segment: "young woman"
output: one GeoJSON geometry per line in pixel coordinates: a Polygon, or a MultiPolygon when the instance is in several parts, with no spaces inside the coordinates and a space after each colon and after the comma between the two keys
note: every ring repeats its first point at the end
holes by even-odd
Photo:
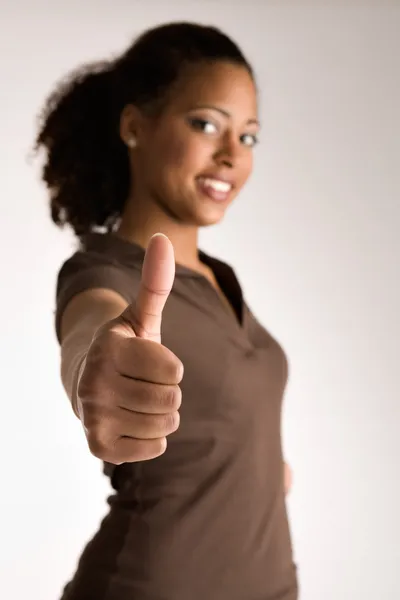
{"type": "Polygon", "coordinates": [[[72,227],[81,245],[60,269],[57,288],[56,329],[61,346],[61,377],[74,411],[82,423],[90,451],[103,461],[115,493],[109,500],[110,510],[81,556],[75,576],[64,590],[63,600],[296,600],[298,591],[285,503],[289,472],[284,470],[281,443],[281,404],[287,380],[287,358],[277,341],[257,322],[245,302],[241,288],[232,267],[198,250],[198,228],[219,223],[251,174],[258,129],[256,85],[251,67],[236,44],[216,28],[187,23],[172,23],[145,32],[120,58],[80,68],[58,87],[45,105],[36,145],[48,151],[42,177],[49,190],[53,222],[72,227]]]}

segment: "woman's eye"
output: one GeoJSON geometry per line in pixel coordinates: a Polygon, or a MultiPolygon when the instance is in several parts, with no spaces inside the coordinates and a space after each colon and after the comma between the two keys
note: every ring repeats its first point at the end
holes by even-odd
{"type": "Polygon", "coordinates": [[[256,135],[244,134],[246,135],[241,136],[241,140],[244,145],[248,146],[253,147],[258,144],[259,141],[256,135]]]}
{"type": "Polygon", "coordinates": [[[201,131],[208,134],[213,134],[217,132],[217,128],[214,124],[209,121],[203,119],[199,119],[197,118],[195,119],[191,119],[191,124],[194,129],[201,131]]]}

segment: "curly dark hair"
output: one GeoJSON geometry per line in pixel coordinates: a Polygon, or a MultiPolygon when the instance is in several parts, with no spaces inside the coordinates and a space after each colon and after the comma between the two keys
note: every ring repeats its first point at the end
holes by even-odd
{"type": "Polygon", "coordinates": [[[40,174],[50,193],[51,218],[57,226],[70,225],[79,238],[97,228],[112,229],[121,215],[128,193],[130,178],[128,151],[119,134],[120,115],[125,105],[131,102],[144,111],[160,112],[167,99],[168,92],[179,77],[186,66],[203,62],[226,61],[244,66],[254,79],[252,68],[236,44],[218,28],[183,22],[162,25],[146,31],[117,59],[86,64],[71,72],[60,82],[48,98],[39,117],[39,130],[35,145],[35,153],[43,147],[47,155],[40,174]]]}

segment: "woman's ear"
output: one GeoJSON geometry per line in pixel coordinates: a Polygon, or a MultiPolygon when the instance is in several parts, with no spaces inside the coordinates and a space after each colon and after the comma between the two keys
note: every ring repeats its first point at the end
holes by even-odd
{"type": "Polygon", "coordinates": [[[128,104],[123,108],[120,118],[120,136],[123,142],[131,149],[135,148],[139,142],[139,137],[141,117],[139,110],[133,104],[128,104]]]}

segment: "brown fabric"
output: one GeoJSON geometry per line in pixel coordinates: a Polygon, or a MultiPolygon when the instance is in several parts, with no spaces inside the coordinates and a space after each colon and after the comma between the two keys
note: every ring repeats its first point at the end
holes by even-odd
{"type": "MultiPolygon", "coordinates": [[[[162,342],[182,360],[185,367],[180,429],[170,437],[166,454],[154,460],[105,468],[116,491],[109,500],[110,508],[97,533],[83,552],[75,576],[65,589],[62,600],[297,600],[298,594],[284,494],[280,425],[282,400],[288,376],[288,363],[282,347],[256,320],[243,300],[239,284],[231,267],[202,253],[200,258],[212,268],[220,285],[232,303],[238,318],[234,318],[210,283],[202,276],[182,266],[177,266],[175,283],[163,314],[162,342]]],[[[58,278],[56,321],[58,333],[60,316],[73,294],[94,286],[113,288],[131,303],[138,287],[144,250],[108,234],[92,234],[85,238],[83,247],[63,265],[58,278]]]]}

